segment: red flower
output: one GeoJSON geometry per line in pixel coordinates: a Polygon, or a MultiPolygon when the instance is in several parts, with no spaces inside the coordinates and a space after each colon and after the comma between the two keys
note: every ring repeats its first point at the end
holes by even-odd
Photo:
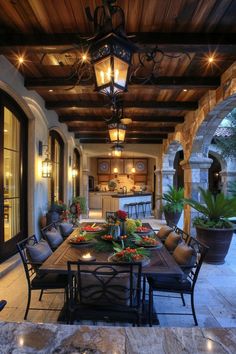
{"type": "Polygon", "coordinates": [[[118,210],[116,213],[118,219],[122,221],[125,221],[126,220],[128,215],[126,214],[128,213],[122,210],[118,210]]]}

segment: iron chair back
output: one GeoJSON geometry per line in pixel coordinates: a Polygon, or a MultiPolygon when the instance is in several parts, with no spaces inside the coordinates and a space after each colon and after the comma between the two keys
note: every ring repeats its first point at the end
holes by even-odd
{"type": "Polygon", "coordinates": [[[88,262],[68,262],[68,309],[70,317],[70,324],[72,319],[71,314],[77,310],[80,318],[83,317],[83,307],[85,310],[85,317],[95,320],[101,319],[101,312],[107,313],[113,317],[117,317],[113,314],[119,314],[119,319],[123,317],[127,321],[127,311],[132,311],[136,318],[134,321],[132,315],[132,322],[139,324],[140,319],[141,299],[141,277],[142,267],[141,263],[126,263],[88,262]]]}
{"type": "MultiPolygon", "coordinates": [[[[24,318],[26,321],[29,309],[34,310],[42,310],[42,308],[30,308],[31,296],[31,290],[40,290],[39,302],[41,301],[44,291],[50,289],[63,289],[65,294],[65,289],[67,285],[67,277],[63,275],[46,273],[41,275],[39,272],[39,268],[42,263],[32,262],[28,253],[27,249],[27,245],[33,246],[39,242],[34,234],[33,235],[17,243],[17,248],[20,254],[24,268],[28,287],[28,298],[24,318]]],[[[48,308],[44,308],[44,310],[57,311],[59,309],[48,308]]]]}

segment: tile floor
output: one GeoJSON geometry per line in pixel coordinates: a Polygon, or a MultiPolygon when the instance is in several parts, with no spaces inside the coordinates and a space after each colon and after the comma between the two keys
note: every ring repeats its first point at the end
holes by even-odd
{"type": "MultiPolygon", "coordinates": [[[[224,265],[217,266],[215,265],[203,264],[195,290],[195,306],[200,327],[236,327],[236,235],[234,235],[230,249],[224,265]]],[[[23,321],[23,317],[27,299],[27,286],[22,265],[20,264],[0,279],[0,299],[5,299],[8,301],[7,305],[0,314],[0,320],[13,321],[23,321]]],[[[48,308],[58,310],[63,306],[63,294],[47,294],[43,296],[43,301],[38,301],[39,292],[33,292],[32,301],[32,306],[39,308],[48,308]]],[[[182,327],[191,327],[194,325],[192,316],[168,316],[164,315],[159,315],[160,325],[166,327],[171,327],[175,326],[182,327]]],[[[155,297],[155,307],[158,312],[163,312],[167,309],[168,312],[175,311],[184,312],[181,301],[182,300],[169,298],[155,297]]],[[[37,322],[56,322],[58,317],[58,311],[47,311],[39,310],[37,311],[30,311],[28,317],[28,321],[37,322]]],[[[145,222],[149,222],[154,228],[158,228],[163,223],[153,218],[151,220],[145,219],[145,222]]],[[[187,301],[186,311],[190,311],[190,303],[187,295],[185,297],[187,301]]],[[[93,217],[99,220],[99,215],[95,213],[93,217]]]]}

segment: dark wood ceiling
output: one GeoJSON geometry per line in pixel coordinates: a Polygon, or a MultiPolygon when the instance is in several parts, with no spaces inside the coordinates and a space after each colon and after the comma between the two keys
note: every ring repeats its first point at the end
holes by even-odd
{"type": "MultiPolygon", "coordinates": [[[[156,46],[173,57],[164,56],[158,65],[158,73],[153,81],[143,84],[137,82],[128,84],[128,92],[123,94],[124,116],[132,118],[132,124],[128,126],[126,143],[154,143],[161,144],[168,134],[174,132],[176,125],[184,121],[186,113],[197,108],[199,100],[209,89],[216,89],[220,84],[220,76],[236,59],[236,0],[122,0],[116,2],[124,9],[127,33],[133,35],[132,41],[147,48],[152,48],[156,46]],[[213,63],[209,64],[208,57],[214,55],[213,63]]],[[[59,120],[67,124],[69,131],[74,132],[81,143],[104,143],[109,140],[105,120],[111,116],[109,100],[94,91],[94,80],[77,84],[77,78],[71,76],[71,67],[78,53],[74,45],[78,40],[78,36],[90,36],[93,32],[93,27],[86,17],[85,7],[90,6],[92,14],[96,6],[101,5],[102,1],[88,0],[0,0],[0,53],[5,55],[21,72],[25,79],[25,86],[29,89],[35,90],[44,98],[47,109],[54,109],[58,114],[59,120]],[[20,67],[17,59],[18,55],[24,55],[25,61],[20,67]]],[[[134,54],[133,67],[138,63],[138,54],[134,54]]]]}

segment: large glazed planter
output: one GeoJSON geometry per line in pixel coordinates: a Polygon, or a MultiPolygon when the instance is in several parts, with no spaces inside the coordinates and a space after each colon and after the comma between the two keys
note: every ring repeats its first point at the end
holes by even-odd
{"type": "Polygon", "coordinates": [[[204,228],[196,225],[197,239],[198,240],[208,246],[209,248],[206,254],[204,261],[208,263],[215,264],[222,264],[225,262],[225,258],[229,249],[234,229],[212,229],[204,228]]]}
{"type": "Polygon", "coordinates": [[[164,210],[164,213],[167,224],[169,226],[177,225],[181,216],[182,212],[183,211],[179,212],[172,212],[164,210]]]}

